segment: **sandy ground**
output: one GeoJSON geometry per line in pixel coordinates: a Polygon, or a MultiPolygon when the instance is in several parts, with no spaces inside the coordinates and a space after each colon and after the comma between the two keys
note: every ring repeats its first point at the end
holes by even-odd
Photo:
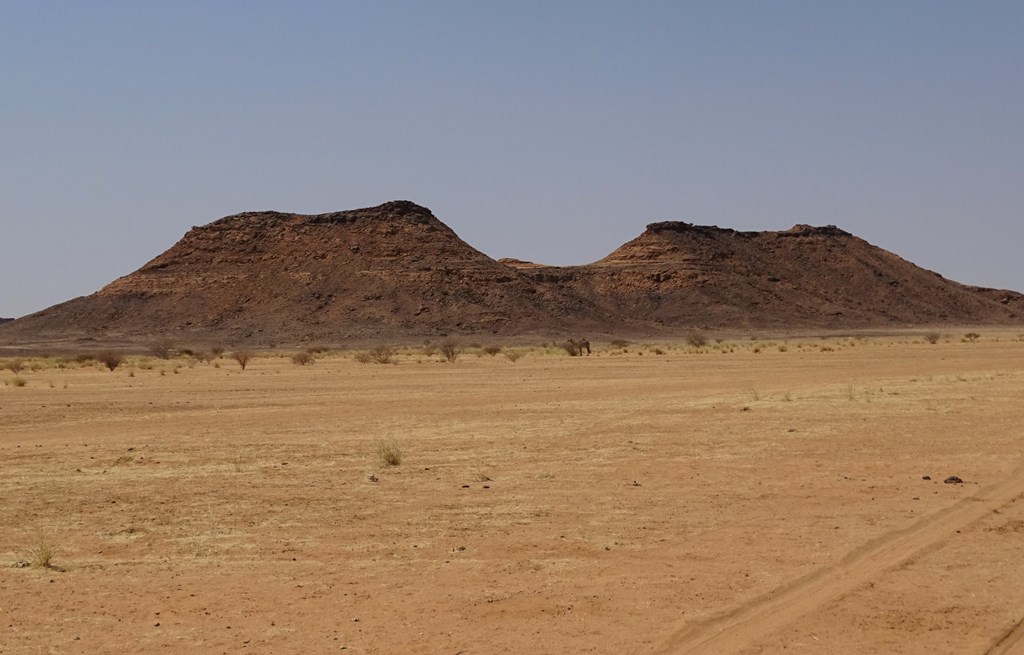
{"type": "Polygon", "coordinates": [[[978,343],[882,338],[740,344],[695,354],[682,347],[606,349],[579,359],[534,352],[514,363],[503,357],[465,355],[453,364],[408,354],[396,365],[360,364],[338,353],[303,368],[282,357],[257,357],[244,372],[228,359],[193,366],[157,360],[107,371],[94,367],[38,370],[0,378],[0,653],[451,653],[1004,653],[1024,646],[1024,338],[1014,333],[984,334],[978,343]],[[377,439],[396,439],[404,453],[400,466],[384,466],[374,454],[377,439]],[[24,567],[41,539],[53,544],[53,568],[24,567]]]}

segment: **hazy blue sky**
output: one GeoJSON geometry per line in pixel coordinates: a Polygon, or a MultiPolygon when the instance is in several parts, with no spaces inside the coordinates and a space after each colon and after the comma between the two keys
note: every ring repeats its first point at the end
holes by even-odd
{"type": "Polygon", "coordinates": [[[953,280],[1024,291],[1024,1],[961,1],[542,1],[201,2],[0,0],[0,261],[0,316],[20,316],[92,291],[137,268],[172,245],[190,228],[239,211],[269,209],[314,213],[375,205],[396,198],[425,204],[465,240],[493,257],[511,256],[558,265],[595,261],[660,219],[753,230],[785,229],[797,223],[834,224],[953,280]]]}

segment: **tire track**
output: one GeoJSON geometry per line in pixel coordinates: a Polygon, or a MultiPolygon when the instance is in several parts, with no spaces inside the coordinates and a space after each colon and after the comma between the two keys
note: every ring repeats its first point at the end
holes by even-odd
{"type": "Polygon", "coordinates": [[[1024,618],[1022,618],[1005,634],[1001,637],[997,643],[984,654],[986,655],[1007,655],[1013,653],[1024,653],[1024,618]]]}
{"type": "MultiPolygon", "coordinates": [[[[925,549],[937,545],[951,533],[981,518],[1024,494],[1024,465],[1020,465],[1001,481],[990,485],[946,508],[923,518],[908,527],[882,536],[851,552],[837,563],[820,569],[736,608],[698,622],[690,622],[675,631],[652,654],[659,655],[702,653],[723,654],[733,652],[785,626],[829,601],[844,595],[925,549]]],[[[996,649],[1024,645],[1024,627],[1018,625],[997,644],[996,649]]],[[[991,650],[993,654],[1009,653],[1011,650],[991,650]]]]}

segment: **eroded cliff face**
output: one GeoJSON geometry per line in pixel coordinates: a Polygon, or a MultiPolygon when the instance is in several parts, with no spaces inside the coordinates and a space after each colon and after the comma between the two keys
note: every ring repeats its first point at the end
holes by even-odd
{"type": "Polygon", "coordinates": [[[689,328],[833,328],[939,324],[1021,324],[1022,295],[1014,292],[966,287],[911,264],[836,227],[797,226],[784,232],[745,232],[679,222],[651,223],[643,233],[592,265],[558,268],[512,259],[495,261],[467,244],[427,209],[407,201],[392,201],[376,207],[314,215],[247,211],[190,230],[177,244],[135,272],[118,279],[90,296],[75,299],[0,327],[0,342],[44,338],[132,339],[164,335],[258,345],[484,334],[504,335],[581,333],[654,334],[689,328]]]}

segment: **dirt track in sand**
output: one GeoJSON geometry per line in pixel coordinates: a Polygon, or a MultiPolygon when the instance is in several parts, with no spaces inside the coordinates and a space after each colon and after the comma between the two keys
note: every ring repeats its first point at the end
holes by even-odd
{"type": "Polygon", "coordinates": [[[190,366],[159,361],[107,371],[94,368],[21,372],[27,386],[0,385],[0,653],[198,652],[531,653],[1007,653],[1020,646],[1024,599],[1024,402],[1024,344],[1015,333],[991,333],[974,344],[951,340],[932,345],[910,337],[742,343],[696,355],[681,347],[602,349],[589,359],[534,352],[515,363],[498,357],[465,355],[453,365],[411,352],[396,366],[361,365],[339,354],[302,368],[281,357],[258,357],[244,373],[231,361],[190,366]],[[37,540],[37,530],[54,542],[56,570],[12,567],[37,540]],[[382,467],[372,453],[377,438],[397,438],[406,456],[399,467],[382,467]],[[965,484],[942,484],[956,474],[965,484]]]}

